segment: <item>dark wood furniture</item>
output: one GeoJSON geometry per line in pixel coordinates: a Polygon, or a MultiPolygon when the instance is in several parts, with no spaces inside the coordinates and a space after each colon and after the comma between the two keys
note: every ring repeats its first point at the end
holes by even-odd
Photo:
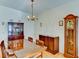
{"type": "Polygon", "coordinates": [[[14,52],[12,52],[14,51],[10,49],[6,49],[4,43],[3,39],[1,42],[1,50],[2,54],[1,52],[1,58],[16,58],[16,56],[14,52]]]}
{"type": "Polygon", "coordinates": [[[23,44],[24,34],[24,30],[23,26],[24,28],[24,23],[11,22],[8,22],[8,47],[9,49],[18,50],[23,48],[23,44]]]}
{"type": "Polygon", "coordinates": [[[64,41],[65,43],[64,47],[65,45],[64,50],[64,55],[65,57],[69,57],[73,58],[78,57],[77,44],[78,44],[77,41],[78,43],[77,38],[77,30],[78,26],[77,28],[78,23],[76,22],[78,22],[77,19],[79,17],[72,15],[74,14],[71,14],[67,15],[64,19],[64,28],[65,28],[64,32],[65,36],[64,35],[65,39],[64,41]]]}
{"type": "Polygon", "coordinates": [[[44,45],[47,46],[47,51],[51,52],[51,53],[55,54],[59,52],[59,37],[53,37],[41,35],[39,35],[39,40],[40,40],[44,41],[44,45]]]}
{"type": "Polygon", "coordinates": [[[14,40],[8,41],[8,48],[13,50],[15,50],[13,51],[18,50],[23,48],[23,39],[18,39],[20,40],[14,40]]]}
{"type": "Polygon", "coordinates": [[[5,48],[4,41],[1,41],[1,46],[2,58],[6,58],[6,52],[5,48]]]}
{"type": "Polygon", "coordinates": [[[43,47],[44,45],[44,41],[40,40],[36,40],[36,44],[43,47]]]}

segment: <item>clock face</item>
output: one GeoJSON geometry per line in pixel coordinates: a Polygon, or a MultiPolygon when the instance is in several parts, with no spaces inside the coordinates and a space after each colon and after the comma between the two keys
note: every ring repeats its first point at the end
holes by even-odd
{"type": "Polygon", "coordinates": [[[68,20],[67,23],[67,29],[73,29],[74,28],[74,24],[72,20],[68,20]]]}

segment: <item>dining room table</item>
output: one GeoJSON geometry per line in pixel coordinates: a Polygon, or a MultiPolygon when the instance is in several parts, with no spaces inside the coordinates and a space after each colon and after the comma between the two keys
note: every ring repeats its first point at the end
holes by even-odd
{"type": "Polygon", "coordinates": [[[40,46],[35,43],[36,42],[31,42],[27,40],[25,40],[24,43],[25,43],[23,49],[22,49],[15,51],[14,52],[17,58],[32,58],[38,54],[41,54],[43,58],[43,52],[48,48],[45,46],[40,46]]]}

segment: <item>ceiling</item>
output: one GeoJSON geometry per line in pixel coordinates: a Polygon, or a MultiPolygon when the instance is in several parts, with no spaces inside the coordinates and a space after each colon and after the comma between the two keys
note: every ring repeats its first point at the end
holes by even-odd
{"type": "MultiPolygon", "coordinates": [[[[49,9],[54,8],[61,5],[69,2],[70,1],[72,0],[35,0],[34,7],[34,11],[35,15],[37,12],[39,14],[49,9]]],[[[31,13],[31,1],[29,0],[0,0],[0,5],[7,7],[12,8],[25,12],[31,13]]]]}

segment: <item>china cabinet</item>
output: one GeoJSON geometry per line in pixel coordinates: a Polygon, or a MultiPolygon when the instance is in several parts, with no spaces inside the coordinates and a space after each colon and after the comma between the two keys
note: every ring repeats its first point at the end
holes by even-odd
{"type": "Polygon", "coordinates": [[[24,23],[11,22],[8,22],[8,47],[9,49],[18,50],[22,48],[23,48],[23,43],[24,35],[24,31],[23,26],[24,28],[24,23]]]}

